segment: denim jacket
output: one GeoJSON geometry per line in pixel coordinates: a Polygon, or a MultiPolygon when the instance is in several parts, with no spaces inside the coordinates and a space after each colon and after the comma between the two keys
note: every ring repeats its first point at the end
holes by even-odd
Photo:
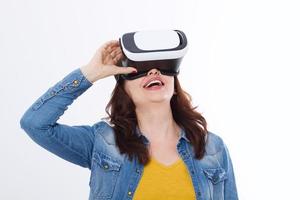
{"type": "MultiPolygon", "coordinates": [[[[90,169],[90,182],[89,180],[90,191],[89,200],[103,199],[122,200],[129,200],[133,198],[136,189],[143,173],[143,166],[134,158],[131,162],[126,155],[120,153],[115,143],[114,134],[112,127],[107,121],[101,120],[91,125],[70,126],[65,124],[57,123],[59,118],[73,101],[93,85],[83,74],[79,67],[67,75],[55,85],[51,87],[28,108],[20,120],[20,126],[30,137],[34,141],[39,145],[58,156],[77,165],[90,169]]],[[[194,158],[194,154],[192,146],[183,129],[182,128],[180,138],[177,144],[177,151],[184,162],[191,177],[196,197],[197,200],[234,200],[238,199],[237,191],[232,163],[228,150],[222,139],[214,133],[208,132],[206,139],[206,151],[204,157],[199,160],[194,158]]],[[[150,143],[137,127],[136,132],[146,145],[150,143]]]]}

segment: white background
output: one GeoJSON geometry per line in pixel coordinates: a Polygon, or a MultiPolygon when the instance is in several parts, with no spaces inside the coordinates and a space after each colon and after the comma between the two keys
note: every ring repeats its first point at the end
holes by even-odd
{"type": "MultiPolygon", "coordinates": [[[[184,89],[192,95],[193,103],[208,121],[209,130],[221,136],[229,148],[233,162],[240,199],[246,200],[287,199],[300,199],[299,190],[299,111],[299,66],[300,41],[299,21],[300,17],[299,8],[296,1],[253,0],[249,1],[227,0],[208,1],[198,0],[185,1],[179,0],[83,1],[0,0],[0,54],[1,98],[0,179],[0,199],[14,199],[39,200],[66,199],[79,200],[88,198],[89,188],[89,170],[67,162],[43,149],[32,141],[20,127],[19,121],[24,112],[40,95],[74,69],[86,64],[100,45],[108,40],[116,39],[125,32],[148,29],[182,29],[188,37],[189,50],[182,63],[179,78],[184,89]]],[[[106,115],[104,110],[115,83],[114,77],[108,77],[97,82],[71,105],[59,121],[70,125],[93,124],[106,115]]]]}

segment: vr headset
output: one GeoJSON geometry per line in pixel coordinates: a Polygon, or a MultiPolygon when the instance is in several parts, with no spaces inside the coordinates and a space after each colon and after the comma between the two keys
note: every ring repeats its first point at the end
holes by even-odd
{"type": "Polygon", "coordinates": [[[121,74],[115,75],[116,82],[117,81],[122,78],[127,80],[131,80],[139,78],[143,76],[147,75],[148,71],[156,67],[162,74],[172,76],[179,74],[179,66],[183,57],[186,53],[188,48],[187,43],[187,39],[185,35],[182,31],[178,30],[156,30],[154,31],[144,31],[132,32],[124,34],[119,38],[121,49],[125,57],[117,63],[118,66],[125,67],[134,67],[137,69],[137,73],[125,74],[121,74]]]}

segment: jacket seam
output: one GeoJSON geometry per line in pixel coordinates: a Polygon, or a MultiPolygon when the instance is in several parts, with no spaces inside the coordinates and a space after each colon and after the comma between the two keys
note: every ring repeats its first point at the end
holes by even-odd
{"type": "Polygon", "coordinates": [[[225,149],[223,144],[222,147],[220,150],[221,151],[219,151],[213,155],[216,159],[220,167],[222,167],[225,171],[227,174],[227,169],[226,171],[224,167],[220,162],[220,161],[217,156],[217,154],[221,154],[220,153],[222,154],[225,149]]]}
{"type": "MultiPolygon", "coordinates": [[[[49,136],[53,138],[61,144],[66,147],[73,152],[78,155],[87,163],[88,163],[88,159],[84,158],[86,157],[84,156],[80,153],[74,150],[74,149],[67,145],[62,142],[54,137],[52,137],[55,135],[49,136]]],[[[47,129],[47,133],[49,130],[51,129],[47,129]]]]}
{"type": "Polygon", "coordinates": [[[96,130],[99,130],[99,133],[101,137],[104,141],[107,145],[108,144],[106,140],[104,135],[103,134],[104,126],[106,126],[107,125],[105,121],[101,121],[100,124],[102,122],[104,123],[100,126],[102,127],[100,127],[96,130]]]}
{"type": "MultiPolygon", "coordinates": [[[[50,137],[48,134],[45,134],[46,137],[55,139],[55,140],[63,146],[70,150],[71,151],[76,154],[84,160],[84,162],[89,163],[88,161],[89,160],[84,157],[86,156],[84,156],[78,152],[74,150],[74,149],[67,145],[62,142],[54,137],[54,135],[50,135],[50,137]]],[[[34,130],[40,130],[42,129],[38,129],[29,127],[29,129],[34,130]]],[[[50,128],[45,131],[48,133],[50,130],[50,128]]]]}

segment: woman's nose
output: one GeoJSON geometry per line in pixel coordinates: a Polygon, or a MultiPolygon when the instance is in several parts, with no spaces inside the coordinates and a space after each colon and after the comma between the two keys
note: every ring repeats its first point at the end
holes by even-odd
{"type": "Polygon", "coordinates": [[[150,70],[149,70],[147,74],[148,75],[160,75],[161,74],[159,70],[155,68],[154,68],[150,70]]]}

